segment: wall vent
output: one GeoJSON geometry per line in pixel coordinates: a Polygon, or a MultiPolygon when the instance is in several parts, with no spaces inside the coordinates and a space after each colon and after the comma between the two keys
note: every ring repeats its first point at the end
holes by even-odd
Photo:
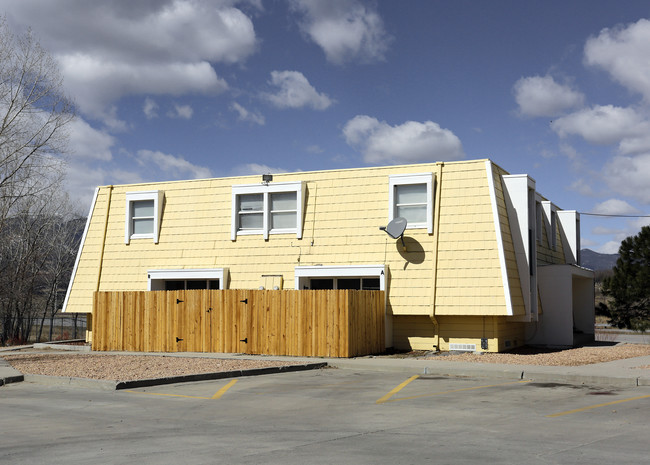
{"type": "Polygon", "coordinates": [[[470,344],[454,343],[450,343],[449,346],[449,350],[452,351],[472,351],[472,352],[476,351],[476,344],[470,344]]]}

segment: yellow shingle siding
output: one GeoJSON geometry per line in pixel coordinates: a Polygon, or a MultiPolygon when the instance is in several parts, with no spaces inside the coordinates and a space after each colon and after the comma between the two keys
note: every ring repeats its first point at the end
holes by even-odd
{"type": "Polygon", "coordinates": [[[239,235],[235,241],[230,240],[232,185],[258,183],[260,176],[115,186],[108,206],[108,188],[101,187],[66,311],[71,312],[90,312],[92,303],[92,292],[96,290],[141,290],[147,288],[147,269],[230,268],[230,288],[259,288],[262,275],[273,274],[282,275],[285,290],[294,288],[294,268],[299,265],[337,265],[388,264],[391,290],[391,307],[396,314],[429,314],[430,308],[432,262],[421,258],[431,256],[433,243],[426,229],[410,229],[405,233],[408,252],[401,251],[401,245],[378,229],[388,222],[388,174],[434,172],[436,164],[274,175],[274,182],[305,181],[306,191],[302,240],[294,234],[271,234],[266,242],[261,235],[239,235]],[[152,239],[131,239],[128,245],[124,242],[126,192],[164,190],[164,198],[159,243],[154,244],[152,239]],[[103,240],[104,248],[99,289],[96,282],[100,267],[99,252],[103,240]],[[102,234],[107,207],[109,214],[105,240],[102,234]]]}
{"type": "Polygon", "coordinates": [[[90,312],[89,307],[92,303],[93,292],[96,290],[98,281],[104,236],[105,214],[110,193],[108,188],[98,190],[88,223],[85,238],[79,253],[79,258],[69,290],[66,311],[79,313],[90,312]]]}
{"type": "Polygon", "coordinates": [[[505,255],[504,258],[506,265],[508,285],[513,315],[521,315],[525,314],[525,307],[520,279],[517,265],[514,245],[511,232],[511,227],[507,211],[502,176],[508,173],[496,165],[493,165],[493,171],[495,191],[501,234],[501,238],[505,255]]]}
{"type": "Polygon", "coordinates": [[[477,161],[460,164],[445,164],[441,182],[440,217],[436,285],[435,315],[503,315],[507,313],[495,225],[485,161],[477,161]]]}

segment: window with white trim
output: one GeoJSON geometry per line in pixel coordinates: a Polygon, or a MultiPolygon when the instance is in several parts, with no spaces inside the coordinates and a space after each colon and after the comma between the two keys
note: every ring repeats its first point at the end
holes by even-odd
{"type": "Polygon", "coordinates": [[[342,266],[297,266],[294,271],[295,275],[295,289],[299,290],[308,289],[344,289],[367,290],[385,290],[385,273],[386,269],[385,265],[344,265],[342,266]]]}
{"type": "Polygon", "coordinates": [[[160,224],[163,201],[163,191],[141,191],[139,192],[127,192],[125,209],[126,213],[125,222],[125,243],[129,244],[131,239],[153,239],[154,243],[158,243],[159,237],[160,224]]]}
{"type": "Polygon", "coordinates": [[[229,268],[216,268],[210,269],[150,270],[148,272],[148,290],[181,290],[204,289],[226,289],[228,285],[229,272],[229,268]]]}
{"type": "Polygon", "coordinates": [[[231,240],[236,240],[237,235],[263,235],[264,239],[268,239],[269,234],[295,234],[299,240],[302,236],[303,211],[305,190],[303,182],[287,182],[285,183],[255,184],[249,185],[236,185],[232,187],[232,213],[231,240]]]}
{"type": "Polygon", "coordinates": [[[417,173],[415,174],[402,174],[389,176],[389,222],[398,217],[404,217],[407,221],[407,229],[426,228],[429,233],[433,233],[433,200],[434,196],[433,185],[433,173],[417,173]]]}

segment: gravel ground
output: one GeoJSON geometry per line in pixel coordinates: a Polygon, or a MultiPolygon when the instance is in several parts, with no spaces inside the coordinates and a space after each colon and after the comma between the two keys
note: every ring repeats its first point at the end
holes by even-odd
{"type": "MultiPolygon", "coordinates": [[[[292,365],[296,363],[268,360],[224,359],[154,355],[74,354],[24,353],[1,356],[20,372],[30,374],[124,381],[204,373],[292,365]]],[[[614,346],[586,347],[554,351],[526,348],[508,353],[492,353],[478,354],[468,353],[456,355],[447,354],[431,355],[421,352],[402,354],[400,358],[410,357],[429,360],[508,364],[557,366],[576,366],[650,355],[650,345],[623,344],[614,346]]],[[[650,365],[638,368],[650,369],[650,365]]]]}
{"type": "Polygon", "coordinates": [[[61,354],[31,353],[29,354],[14,354],[1,356],[6,360],[16,369],[24,374],[32,374],[123,381],[167,377],[185,375],[281,366],[295,365],[295,363],[268,360],[240,360],[186,357],[151,356],[92,354],[61,354]]]}
{"type": "MultiPolygon", "coordinates": [[[[508,353],[488,353],[480,354],[468,353],[456,355],[440,355],[419,357],[425,359],[448,361],[459,361],[504,364],[538,365],[553,366],[577,366],[650,355],[650,345],[630,344],[611,346],[584,347],[572,349],[552,351],[548,350],[538,350],[526,348],[508,353]]],[[[648,365],[639,368],[649,369],[648,365]]]]}

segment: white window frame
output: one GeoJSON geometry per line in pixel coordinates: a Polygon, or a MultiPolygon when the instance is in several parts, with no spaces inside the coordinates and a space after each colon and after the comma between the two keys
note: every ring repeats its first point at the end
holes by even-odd
{"type": "Polygon", "coordinates": [[[385,291],[386,275],[386,265],[376,264],[378,265],[358,265],[336,266],[296,266],[294,271],[295,281],[295,290],[301,290],[306,280],[313,278],[355,278],[374,277],[379,278],[380,284],[380,290],[385,291]]]}
{"type": "Polygon", "coordinates": [[[291,234],[295,233],[298,239],[302,239],[302,231],[304,210],[305,190],[305,183],[301,181],[295,182],[283,182],[264,184],[258,184],[236,185],[232,186],[232,206],[231,229],[231,240],[235,241],[238,235],[263,235],[264,239],[268,239],[270,234],[291,234]],[[286,193],[289,192],[296,192],[296,224],[295,228],[271,229],[270,195],[274,193],[286,193]],[[261,229],[249,230],[239,230],[239,205],[238,196],[248,194],[263,194],[263,224],[261,229]]]}
{"type": "Polygon", "coordinates": [[[426,228],[429,234],[433,233],[434,190],[433,173],[415,173],[413,174],[403,174],[389,175],[389,221],[392,221],[396,216],[397,207],[395,203],[396,200],[395,191],[396,186],[403,185],[426,184],[427,190],[426,223],[407,223],[407,229],[421,229],[426,228]]]}
{"type": "Polygon", "coordinates": [[[179,280],[219,280],[219,290],[228,289],[229,272],[229,268],[215,268],[213,269],[170,269],[148,270],[148,286],[147,290],[152,291],[152,281],[179,280]]]}
{"type": "Polygon", "coordinates": [[[164,192],[160,190],[148,191],[126,192],[125,215],[125,244],[129,244],[131,239],[153,239],[153,242],[157,244],[159,240],[160,227],[164,195],[164,192]],[[142,234],[134,234],[133,230],[132,203],[139,201],[145,201],[147,200],[153,200],[154,204],[154,208],[153,229],[152,233],[142,234]]]}

